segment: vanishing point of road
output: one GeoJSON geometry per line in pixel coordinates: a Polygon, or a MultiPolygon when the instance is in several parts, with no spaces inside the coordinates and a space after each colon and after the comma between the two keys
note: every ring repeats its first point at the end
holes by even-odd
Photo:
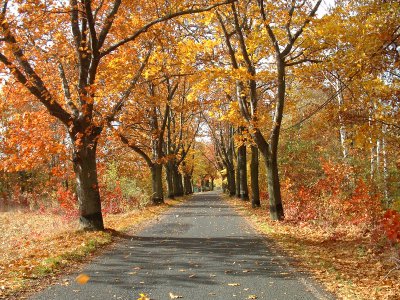
{"type": "Polygon", "coordinates": [[[190,200],[167,211],[158,220],[136,234],[132,235],[127,234],[122,242],[84,267],[84,269],[35,295],[31,299],[42,300],[58,299],[62,300],[83,299],[124,299],[137,300],[143,292],[152,300],[185,299],[195,300],[210,299],[226,300],[235,299],[289,299],[335,299],[305,274],[298,272],[288,263],[288,259],[276,252],[272,243],[255,231],[242,216],[241,216],[215,192],[208,192],[194,195],[190,200]],[[82,286],[75,282],[75,278],[80,272],[90,276],[88,283],[82,286]]]}

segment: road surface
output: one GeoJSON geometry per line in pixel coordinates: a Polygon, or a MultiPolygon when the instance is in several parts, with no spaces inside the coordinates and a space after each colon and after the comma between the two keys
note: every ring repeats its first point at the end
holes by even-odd
{"type": "Polygon", "coordinates": [[[219,299],[223,300],[236,299],[335,299],[305,275],[297,272],[288,265],[286,258],[277,254],[273,249],[272,244],[255,231],[229,204],[223,201],[216,192],[195,194],[189,201],[171,209],[162,215],[159,221],[153,223],[136,235],[127,235],[122,243],[89,264],[82,270],[66,278],[31,298],[37,300],[62,299],[138,299],[141,293],[147,294],[150,299],[158,300],[171,299],[219,299]],[[74,280],[79,273],[87,274],[91,279],[84,285],[80,285],[74,280]]]}

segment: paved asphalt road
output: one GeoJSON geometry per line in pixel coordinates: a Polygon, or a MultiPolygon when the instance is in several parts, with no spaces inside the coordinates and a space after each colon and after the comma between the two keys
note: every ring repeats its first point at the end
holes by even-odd
{"type": "Polygon", "coordinates": [[[63,279],[57,284],[46,289],[32,298],[45,300],[56,299],[138,299],[140,293],[147,293],[151,299],[157,300],[172,299],[170,292],[174,296],[182,296],[182,299],[269,299],[334,299],[326,293],[314,282],[305,275],[293,270],[282,256],[277,255],[267,241],[254,231],[248,223],[214,192],[195,194],[191,200],[166,212],[160,219],[136,235],[128,236],[123,242],[108,253],[96,259],[81,271],[91,277],[87,285],[79,285],[74,280],[77,274],[63,279]]]}

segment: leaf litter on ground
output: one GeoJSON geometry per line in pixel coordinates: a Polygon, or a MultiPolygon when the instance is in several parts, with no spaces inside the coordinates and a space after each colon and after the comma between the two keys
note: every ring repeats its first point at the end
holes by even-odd
{"type": "Polygon", "coordinates": [[[325,286],[327,290],[335,294],[341,299],[400,299],[400,269],[396,264],[396,249],[379,248],[375,242],[367,235],[362,235],[352,228],[343,228],[341,233],[335,236],[330,231],[312,224],[304,224],[300,226],[296,223],[272,221],[268,219],[268,211],[266,207],[254,210],[249,203],[234,199],[229,201],[236,209],[240,213],[248,219],[253,226],[273,240],[272,248],[277,247],[277,253],[283,251],[295,259],[296,267],[312,275],[325,286]]]}
{"type": "Polygon", "coordinates": [[[77,222],[68,222],[60,215],[27,211],[20,211],[0,212],[0,246],[0,298],[10,298],[19,299],[21,293],[34,291],[41,288],[40,283],[42,279],[59,274],[65,269],[84,260],[98,249],[110,243],[118,237],[118,233],[134,227],[138,228],[142,223],[155,218],[170,206],[180,203],[183,199],[177,200],[167,200],[166,205],[158,206],[150,206],[142,209],[120,214],[109,214],[104,217],[105,226],[110,230],[95,232],[85,232],[78,230],[77,222]]]}

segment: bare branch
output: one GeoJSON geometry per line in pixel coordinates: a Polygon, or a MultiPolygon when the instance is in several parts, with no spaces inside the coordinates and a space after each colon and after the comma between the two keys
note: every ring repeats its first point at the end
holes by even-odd
{"type": "Polygon", "coordinates": [[[85,8],[86,16],[89,28],[90,34],[91,47],[93,52],[94,56],[97,56],[98,54],[98,43],[97,36],[95,28],[95,23],[92,11],[91,5],[91,1],[89,0],[85,0],[85,8]]]}
{"type": "Polygon", "coordinates": [[[99,35],[98,42],[98,49],[100,50],[102,47],[109,32],[111,28],[116,14],[121,4],[121,0],[115,0],[113,8],[111,9],[104,22],[105,22],[101,31],[99,35]]]}
{"type": "Polygon", "coordinates": [[[71,12],[71,27],[75,43],[76,50],[79,51],[79,49],[82,37],[79,29],[79,18],[78,5],[77,0],[70,0],[71,12]]]}
{"type": "Polygon", "coordinates": [[[300,60],[299,60],[288,63],[285,63],[285,66],[292,66],[301,64],[307,62],[315,63],[319,63],[323,62],[322,60],[312,59],[305,58],[300,60]]]}
{"type": "Polygon", "coordinates": [[[150,168],[153,166],[153,163],[150,157],[139,147],[133,143],[129,141],[129,140],[127,137],[120,133],[118,133],[118,137],[119,136],[121,141],[126,145],[137,153],[143,158],[150,168]]]}
{"type": "Polygon", "coordinates": [[[62,64],[60,60],[58,63],[59,74],[62,80],[62,84],[66,101],[72,112],[75,118],[79,116],[79,111],[75,105],[72,100],[70,91],[68,81],[66,77],[64,69],[62,64]]]}
{"type": "Polygon", "coordinates": [[[229,55],[232,63],[233,68],[238,69],[239,69],[239,66],[237,61],[236,58],[235,52],[230,41],[230,35],[229,35],[225,25],[219,12],[216,12],[217,17],[220,23],[225,37],[225,41],[226,45],[228,48],[229,55]]]}
{"type": "Polygon", "coordinates": [[[288,44],[282,52],[281,54],[283,58],[284,57],[286,56],[290,53],[293,46],[296,41],[303,32],[305,28],[311,21],[311,20],[315,15],[322,1],[323,0],[318,0],[311,11],[306,19],[302,25],[293,36],[290,40],[288,44]]]}

